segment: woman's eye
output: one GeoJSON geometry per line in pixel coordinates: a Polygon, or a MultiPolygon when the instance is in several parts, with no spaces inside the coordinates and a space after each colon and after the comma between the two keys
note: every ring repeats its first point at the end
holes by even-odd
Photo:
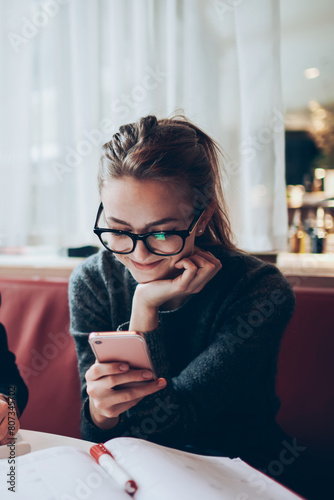
{"type": "Polygon", "coordinates": [[[162,234],[159,234],[158,230],[157,233],[155,236],[155,237],[158,241],[159,239],[163,240],[169,238],[174,235],[167,234],[170,232],[173,232],[177,230],[175,229],[171,229],[167,230],[161,231],[162,234]]]}
{"type": "Polygon", "coordinates": [[[154,232],[160,232],[165,233],[172,232],[178,229],[174,228],[170,228],[172,229],[163,229],[159,231],[159,229],[158,229],[154,232]]]}

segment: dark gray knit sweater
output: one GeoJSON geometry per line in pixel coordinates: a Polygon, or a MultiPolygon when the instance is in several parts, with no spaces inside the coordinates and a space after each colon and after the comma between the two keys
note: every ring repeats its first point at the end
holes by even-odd
{"type": "Polygon", "coordinates": [[[180,448],[191,445],[200,450],[217,450],[225,455],[243,456],[243,451],[268,447],[276,427],[275,418],[279,405],[275,392],[276,361],[281,338],[294,309],[294,294],[289,284],[276,267],[243,253],[227,251],[218,246],[206,246],[222,263],[222,268],[210,282],[198,293],[192,295],[179,309],[159,312],[159,328],[145,334],[157,375],[166,378],[168,383],[165,389],[145,398],[134,407],[121,415],[119,424],[111,430],[101,430],[91,422],[84,374],[95,360],[88,344],[88,334],[92,331],[128,330],[132,300],[137,283],[127,269],[110,253],[104,250],[90,257],[75,269],[70,279],[69,293],[71,317],[71,332],[75,339],[82,387],[82,435],[84,439],[99,442],[118,436],[133,436],[180,448]]]}

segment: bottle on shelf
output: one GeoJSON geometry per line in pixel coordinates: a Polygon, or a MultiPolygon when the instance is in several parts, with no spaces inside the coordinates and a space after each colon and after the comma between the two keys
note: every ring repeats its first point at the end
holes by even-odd
{"type": "Polygon", "coordinates": [[[304,226],[305,232],[307,236],[307,253],[313,253],[313,243],[315,236],[314,234],[316,225],[316,215],[315,211],[311,210],[309,210],[307,216],[307,217],[304,221],[304,226]]]}
{"type": "Polygon", "coordinates": [[[325,244],[325,252],[328,253],[334,253],[334,219],[332,215],[330,213],[326,213],[325,216],[324,220],[325,224],[325,229],[327,233],[325,244]]]}
{"type": "Polygon", "coordinates": [[[325,213],[324,208],[318,207],[317,209],[315,223],[311,236],[311,248],[312,253],[325,253],[325,244],[327,233],[325,226],[325,213]]]}
{"type": "Polygon", "coordinates": [[[290,251],[294,253],[306,253],[308,250],[308,236],[303,227],[301,215],[301,210],[297,209],[294,214],[292,223],[289,229],[289,241],[290,251]]]}

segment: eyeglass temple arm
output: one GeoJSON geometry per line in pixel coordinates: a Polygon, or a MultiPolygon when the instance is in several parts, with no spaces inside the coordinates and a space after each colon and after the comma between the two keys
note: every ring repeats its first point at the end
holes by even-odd
{"type": "Polygon", "coordinates": [[[195,219],[192,225],[192,227],[190,227],[189,232],[189,234],[190,236],[195,229],[203,215],[206,209],[205,207],[202,212],[199,215],[196,221],[196,219],[195,219]]]}
{"type": "Polygon", "coordinates": [[[99,206],[99,207],[96,218],[94,226],[94,229],[97,228],[98,221],[101,214],[103,210],[103,206],[102,201],[99,206]]]}

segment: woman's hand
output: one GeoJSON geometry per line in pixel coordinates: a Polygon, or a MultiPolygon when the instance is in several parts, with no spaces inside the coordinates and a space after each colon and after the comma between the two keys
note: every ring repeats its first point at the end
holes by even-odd
{"type": "Polygon", "coordinates": [[[176,268],[184,271],[180,275],[173,279],[160,280],[138,285],[135,292],[140,298],[143,305],[149,308],[158,307],[169,300],[174,298],[186,296],[200,292],[204,287],[222,267],[221,262],[211,253],[195,247],[195,250],[193,254],[180,260],[175,265],[176,268]]]}
{"type": "Polygon", "coordinates": [[[96,426],[102,429],[110,429],[116,426],[119,419],[119,415],[137,404],[142,399],[146,396],[154,393],[166,387],[167,383],[165,379],[159,379],[151,382],[153,372],[146,370],[130,369],[128,364],[124,363],[99,363],[97,362],[90,367],[85,376],[87,383],[87,392],[89,396],[91,417],[96,426]],[[148,382],[137,387],[127,387],[122,389],[121,384],[126,384],[132,382],[148,382]]]}
{"type": "Polygon", "coordinates": [[[175,268],[184,271],[174,279],[165,279],[137,285],[133,300],[132,313],[130,323],[130,330],[149,331],[157,327],[158,321],[158,311],[160,306],[171,299],[182,298],[200,292],[209,281],[221,270],[222,266],[221,262],[211,253],[196,247],[193,254],[180,260],[175,264],[175,268]]]}
{"type": "Polygon", "coordinates": [[[0,445],[8,444],[9,440],[18,432],[19,428],[19,421],[14,403],[12,405],[8,404],[7,400],[2,396],[0,396],[0,445]]]}

